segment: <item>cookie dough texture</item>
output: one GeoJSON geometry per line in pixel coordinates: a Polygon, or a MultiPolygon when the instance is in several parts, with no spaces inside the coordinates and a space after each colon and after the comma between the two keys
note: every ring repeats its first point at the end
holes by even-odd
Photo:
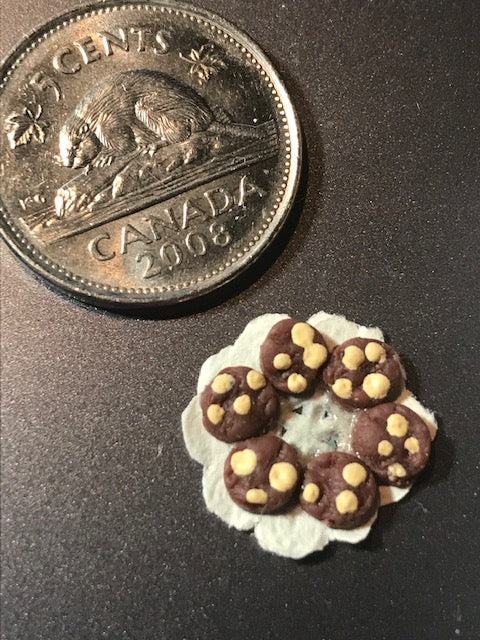
{"type": "Polygon", "coordinates": [[[343,452],[333,451],[317,455],[309,461],[305,472],[303,490],[300,497],[300,501],[304,510],[315,518],[334,528],[351,529],[367,523],[375,514],[379,505],[379,496],[376,482],[373,475],[364,463],[354,455],[343,452]],[[319,489],[316,499],[312,499],[314,492],[311,486],[315,486],[319,489]]]}
{"type": "Polygon", "coordinates": [[[338,345],[334,348],[329,362],[323,373],[324,384],[328,387],[339,404],[350,410],[367,408],[397,399],[403,389],[404,381],[404,376],[399,357],[392,347],[380,340],[375,340],[359,337],[354,337],[338,345]]]}
{"type": "MultiPolygon", "coordinates": [[[[248,324],[233,344],[225,347],[208,358],[201,367],[197,385],[197,392],[182,414],[182,426],[185,443],[190,456],[203,466],[203,495],[207,509],[228,525],[244,531],[251,530],[261,548],[278,555],[293,558],[301,558],[324,548],[330,542],[336,540],[353,544],[362,541],[369,533],[371,522],[349,530],[335,529],[312,517],[298,505],[288,511],[265,515],[246,511],[231,500],[223,480],[225,460],[230,452],[232,445],[214,438],[203,426],[200,396],[206,385],[226,366],[248,366],[260,372],[259,351],[271,328],[278,322],[289,317],[283,314],[266,314],[256,318],[248,324]]],[[[270,433],[282,434],[282,439],[296,448],[300,458],[312,456],[335,448],[347,450],[349,446],[353,414],[331,400],[331,396],[320,385],[307,401],[301,396],[280,397],[280,417],[270,433]]],[[[340,316],[319,312],[306,321],[322,334],[329,350],[354,336],[383,341],[380,329],[361,326],[340,316]]],[[[435,437],[436,425],[434,415],[423,407],[406,388],[396,402],[410,408],[420,415],[429,428],[431,438],[435,437]]],[[[400,500],[408,491],[408,487],[381,486],[381,505],[400,500]]]]}
{"type": "Polygon", "coordinates": [[[272,327],[260,349],[260,355],[262,371],[274,387],[283,393],[299,394],[310,391],[313,387],[328,357],[328,350],[324,339],[318,330],[308,323],[291,318],[282,319],[272,327]]]}
{"type": "Polygon", "coordinates": [[[228,442],[234,442],[265,433],[272,425],[277,417],[279,404],[276,391],[266,380],[263,374],[249,367],[236,366],[222,369],[206,386],[201,395],[201,404],[203,415],[203,423],[208,432],[218,439],[228,442]]]}
{"type": "Polygon", "coordinates": [[[354,424],[352,432],[352,449],[372,470],[381,484],[402,487],[409,485],[418,473],[422,471],[428,461],[431,445],[431,439],[428,427],[419,415],[404,405],[397,403],[387,403],[367,410],[359,415],[354,424]]]}
{"type": "Polygon", "coordinates": [[[226,459],[224,469],[224,481],[228,492],[233,501],[243,509],[256,513],[266,514],[279,511],[289,504],[296,493],[302,477],[302,469],[294,448],[275,435],[268,434],[263,436],[246,440],[234,446],[226,459]]]}

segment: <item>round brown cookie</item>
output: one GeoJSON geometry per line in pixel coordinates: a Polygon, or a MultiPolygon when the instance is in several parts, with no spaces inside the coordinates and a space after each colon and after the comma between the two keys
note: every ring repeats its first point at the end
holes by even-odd
{"type": "Polygon", "coordinates": [[[317,379],[320,371],[328,357],[328,351],[322,335],[313,327],[307,323],[289,318],[280,321],[272,327],[260,349],[261,367],[269,381],[279,390],[286,393],[299,394],[311,390],[317,379]]]}
{"type": "Polygon", "coordinates": [[[276,419],[279,403],[276,391],[267,381],[262,373],[245,366],[224,367],[205,388],[200,397],[204,427],[216,438],[226,442],[234,442],[264,433],[270,429],[276,419]]]}
{"type": "Polygon", "coordinates": [[[321,454],[311,459],[305,472],[300,499],[303,509],[312,516],[333,528],[351,529],[366,523],[375,513],[379,505],[378,489],[373,475],[365,464],[357,457],[348,453],[335,451],[321,454]]]}
{"type": "Polygon", "coordinates": [[[233,501],[242,508],[253,513],[266,514],[280,510],[288,504],[297,492],[301,479],[302,470],[295,449],[280,438],[271,434],[246,440],[234,446],[226,459],[224,469],[224,479],[225,485],[233,501]]]}
{"type": "Polygon", "coordinates": [[[348,409],[366,408],[397,399],[402,389],[404,381],[402,367],[397,353],[386,343],[372,339],[356,337],[348,340],[334,348],[328,366],[324,369],[323,380],[337,402],[348,409]]]}
{"type": "Polygon", "coordinates": [[[418,414],[403,405],[396,403],[387,403],[367,410],[357,418],[352,431],[352,448],[357,454],[371,469],[381,484],[394,485],[400,487],[410,484],[414,478],[425,466],[428,460],[431,446],[431,437],[427,426],[418,414]]]}

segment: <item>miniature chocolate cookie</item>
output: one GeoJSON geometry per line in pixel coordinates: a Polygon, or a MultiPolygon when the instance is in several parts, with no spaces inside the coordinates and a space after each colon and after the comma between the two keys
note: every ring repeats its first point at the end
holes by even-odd
{"type": "Polygon", "coordinates": [[[328,352],[323,336],[310,324],[289,318],[280,321],[272,327],[260,349],[261,365],[263,371],[270,382],[279,390],[286,393],[298,394],[311,390],[317,379],[318,375],[328,356],[328,352]]]}
{"type": "Polygon", "coordinates": [[[226,459],[224,469],[224,479],[225,485],[233,501],[242,508],[253,513],[266,514],[280,510],[288,504],[297,492],[301,479],[301,469],[295,449],[280,438],[271,434],[249,439],[234,446],[226,459]]]}
{"type": "Polygon", "coordinates": [[[216,438],[226,442],[234,442],[264,433],[269,430],[276,418],[279,404],[277,394],[274,388],[268,383],[263,374],[248,367],[237,366],[224,368],[205,388],[200,399],[202,410],[204,427],[216,438]]]}
{"type": "Polygon", "coordinates": [[[386,402],[394,400],[398,397],[403,387],[403,373],[398,354],[387,344],[377,340],[356,337],[348,340],[334,348],[328,365],[325,369],[323,375],[324,382],[331,392],[334,399],[346,409],[368,408],[386,402]]]}
{"type": "Polygon", "coordinates": [[[381,484],[394,485],[400,487],[408,486],[417,474],[424,468],[428,460],[431,446],[431,438],[427,425],[414,411],[398,403],[386,403],[370,409],[362,413],[355,422],[352,433],[352,448],[357,454],[371,469],[381,484]]]}
{"type": "Polygon", "coordinates": [[[375,513],[379,505],[378,489],[373,475],[365,464],[358,458],[348,453],[335,451],[321,454],[313,458],[309,462],[305,473],[300,500],[303,509],[312,516],[333,528],[351,529],[366,523],[375,513]]]}

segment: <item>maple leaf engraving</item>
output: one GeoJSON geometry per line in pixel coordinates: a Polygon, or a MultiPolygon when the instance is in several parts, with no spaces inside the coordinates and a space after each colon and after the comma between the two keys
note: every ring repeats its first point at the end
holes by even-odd
{"type": "Polygon", "coordinates": [[[33,105],[22,105],[22,108],[18,111],[13,112],[6,118],[4,127],[11,149],[14,149],[19,146],[28,144],[33,140],[44,144],[46,124],[39,120],[42,113],[42,107],[38,104],[33,105]]]}
{"type": "Polygon", "coordinates": [[[210,80],[211,76],[226,68],[226,64],[222,58],[220,53],[213,43],[206,43],[197,50],[192,48],[189,56],[184,56],[181,52],[179,55],[181,59],[191,65],[188,75],[195,76],[200,85],[206,84],[210,80]]]}

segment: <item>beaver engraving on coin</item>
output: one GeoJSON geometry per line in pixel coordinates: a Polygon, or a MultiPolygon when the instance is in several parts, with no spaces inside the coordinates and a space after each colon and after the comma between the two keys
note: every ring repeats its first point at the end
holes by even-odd
{"type": "Polygon", "coordinates": [[[170,172],[220,151],[225,143],[221,136],[245,139],[255,139],[261,136],[261,127],[231,123],[226,115],[219,108],[210,107],[196,91],[163,72],[144,69],[115,73],[97,84],[83,97],[62,126],[59,136],[59,159],[63,166],[83,170],[83,176],[87,176],[92,169],[102,169],[112,166],[112,170],[87,178],[78,176],[59,189],[55,199],[56,216],[62,217],[91,203],[107,187],[111,185],[110,197],[114,198],[134,188],[146,169],[160,166],[163,172],[170,172]],[[171,146],[171,151],[160,158],[152,159],[158,151],[171,146]]]}
{"type": "Polygon", "coordinates": [[[2,67],[0,81],[0,190],[1,194],[0,233],[14,250],[41,275],[76,297],[109,307],[168,306],[187,301],[217,288],[250,265],[275,238],[285,221],[298,185],[301,161],[301,143],[296,113],[282,81],[259,47],[235,27],[217,15],[170,0],[135,2],[93,0],[86,9],[56,17],[19,45],[2,67]]]}

